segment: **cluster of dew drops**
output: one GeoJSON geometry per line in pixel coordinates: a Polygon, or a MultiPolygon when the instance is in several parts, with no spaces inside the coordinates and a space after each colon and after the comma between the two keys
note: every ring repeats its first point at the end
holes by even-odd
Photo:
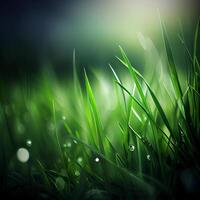
{"type": "MultiPolygon", "coordinates": [[[[135,147],[132,143],[130,146],[129,144],[129,151],[134,152],[135,151],[135,147]]],[[[146,156],[147,160],[149,160],[150,162],[151,158],[151,157],[148,153],[146,156]]]]}
{"type": "MultiPolygon", "coordinates": [[[[30,154],[29,156],[29,152],[27,148],[22,147],[17,150],[17,157],[20,162],[25,163],[29,160],[30,154]]],[[[62,147],[67,148],[71,148],[72,145],[71,142],[68,142],[62,145],[64,146],[62,147]]],[[[32,146],[32,141],[29,139],[26,140],[26,145],[28,148],[32,146]]],[[[135,147],[132,143],[130,146],[129,144],[129,151],[133,152],[135,151],[135,147]]],[[[99,157],[95,157],[94,160],[94,162],[98,163],[100,162],[100,158],[99,157]]],[[[81,163],[83,159],[80,157],[78,157],[77,162],[80,163],[81,163]]],[[[147,160],[151,160],[151,158],[149,154],[146,156],[147,160]]],[[[66,121],[66,117],[64,116],[62,116],[62,120],[66,121]]],[[[77,144],[77,141],[75,140],[73,140],[74,144],[77,144]]],[[[75,173],[76,176],[79,175],[77,171],[75,173]]],[[[67,160],[70,161],[70,160],[71,159],[67,160]]]]}
{"type": "MultiPolygon", "coordinates": [[[[63,144],[63,147],[66,148],[71,148],[72,147],[72,143],[68,141],[68,142],[63,144]]],[[[100,158],[99,157],[95,157],[94,160],[94,162],[99,163],[100,162],[100,158]]],[[[83,160],[82,157],[78,157],[77,162],[80,164],[82,161],[83,160]]],[[[66,120],[66,116],[64,114],[62,117],[63,122],[64,121],[66,120]]],[[[73,143],[75,144],[79,143],[75,140],[73,140],[73,143]]],[[[67,160],[70,161],[70,159],[67,160]]],[[[75,174],[77,174],[76,172],[75,174]]]]}
{"type": "MultiPolygon", "coordinates": [[[[28,162],[30,156],[28,148],[30,148],[32,145],[32,141],[29,139],[27,139],[26,142],[26,149],[25,147],[21,147],[17,150],[16,154],[17,158],[20,162],[24,163],[28,162]]],[[[56,180],[56,187],[60,190],[64,189],[65,182],[64,181],[62,178],[63,177],[57,177],[56,180]]],[[[68,141],[68,142],[63,144],[63,147],[66,148],[70,148],[72,147],[72,143],[68,141]]],[[[83,159],[82,157],[78,157],[77,160],[77,161],[80,165],[83,161],[83,159]]],[[[98,163],[100,162],[100,158],[99,157],[95,157],[94,160],[94,162],[98,163]]],[[[74,173],[75,175],[76,176],[80,176],[80,172],[77,170],[76,169],[74,173]]],[[[66,119],[66,117],[64,116],[62,116],[62,120],[65,121],[66,119]]],[[[73,140],[73,143],[75,144],[79,143],[75,140],[73,140]]],[[[70,158],[68,158],[68,162],[70,162],[70,158]]]]}
{"type": "MultiPolygon", "coordinates": [[[[18,149],[16,153],[17,157],[17,158],[20,162],[25,163],[29,160],[29,156],[30,157],[28,149],[26,149],[29,148],[32,146],[32,141],[29,139],[26,140],[26,141],[26,145],[27,147],[28,148],[22,147],[21,147],[18,149]]],[[[68,143],[63,145],[65,145],[65,147],[71,147],[71,143],[68,143]]],[[[64,116],[62,116],[62,120],[66,120],[66,117],[64,116]]]]}

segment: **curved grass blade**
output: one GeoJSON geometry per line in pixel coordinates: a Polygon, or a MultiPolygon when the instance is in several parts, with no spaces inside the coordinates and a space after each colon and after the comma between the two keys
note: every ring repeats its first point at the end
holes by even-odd
{"type": "Polygon", "coordinates": [[[136,85],[136,87],[139,93],[143,103],[146,108],[147,106],[146,98],[143,92],[142,88],[138,79],[134,70],[132,70],[133,68],[129,60],[121,46],[119,46],[119,48],[121,52],[122,56],[124,60],[125,61],[121,61],[121,59],[117,58],[124,64],[125,63],[127,64],[124,66],[127,66],[129,70],[129,72],[136,85]]]}
{"type": "MultiPolygon", "coordinates": [[[[148,88],[149,91],[156,106],[163,120],[163,121],[167,127],[171,134],[173,134],[172,128],[171,128],[168,120],[165,114],[165,113],[162,108],[159,102],[150,86],[142,75],[134,68],[128,64],[127,64],[120,59],[119,59],[122,64],[123,64],[128,67],[129,67],[129,69],[132,73],[133,75],[134,73],[134,77],[137,81],[138,80],[136,76],[137,75],[142,79],[148,88]]],[[[125,54],[122,48],[121,52],[122,50],[123,54],[125,54]]],[[[128,59],[127,56],[126,58],[128,59]]],[[[146,98],[145,101],[146,103],[146,98]]],[[[127,55],[123,55],[125,56],[127,55]]],[[[143,92],[142,93],[143,95],[143,92]]]]}
{"type": "Polygon", "coordinates": [[[95,124],[96,131],[98,139],[98,142],[99,148],[102,154],[106,154],[105,153],[103,142],[102,135],[101,135],[103,132],[102,124],[100,120],[99,112],[97,108],[96,102],[93,94],[92,89],[87,76],[86,72],[84,70],[85,78],[86,90],[89,103],[90,111],[92,117],[95,124]]]}
{"type": "MultiPolygon", "coordinates": [[[[142,104],[133,96],[132,95],[124,86],[117,82],[117,84],[125,90],[131,97],[134,101],[134,103],[135,101],[138,106],[139,104],[139,106],[146,114],[149,118],[152,123],[153,121],[153,123],[157,128],[159,130],[163,133],[165,137],[169,140],[169,138],[166,134],[161,128],[157,126],[157,124],[150,113],[145,109],[147,108],[144,108],[142,104]]],[[[174,146],[174,144],[170,139],[170,143],[174,146]]]]}
{"type": "Polygon", "coordinates": [[[177,72],[176,67],[173,56],[170,44],[168,39],[166,30],[164,24],[162,24],[162,29],[164,41],[166,52],[167,53],[168,67],[172,83],[176,94],[179,99],[183,98],[182,97],[182,91],[179,80],[177,72]]]}
{"type": "MultiPolygon", "coordinates": [[[[115,71],[109,63],[109,66],[112,72],[113,73],[116,80],[118,82],[122,84],[122,82],[118,76],[117,75],[115,71]]],[[[124,102],[125,108],[126,112],[127,111],[127,107],[126,103],[125,94],[123,89],[121,89],[122,94],[124,102]]]]}

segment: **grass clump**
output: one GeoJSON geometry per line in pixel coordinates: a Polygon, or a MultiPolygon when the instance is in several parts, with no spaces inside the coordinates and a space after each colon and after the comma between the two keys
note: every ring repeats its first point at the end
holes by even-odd
{"type": "Polygon", "coordinates": [[[68,84],[66,89],[65,84],[59,82],[51,76],[40,78],[37,85],[31,88],[31,93],[23,86],[12,88],[5,95],[5,89],[1,91],[0,117],[1,137],[0,145],[1,149],[0,153],[1,193],[11,198],[15,196],[36,199],[140,199],[180,198],[183,194],[187,199],[199,193],[198,188],[200,184],[200,160],[200,129],[199,122],[200,68],[197,50],[199,27],[198,23],[194,38],[194,50],[192,55],[185,45],[184,47],[190,60],[185,86],[180,83],[180,79],[185,79],[179,76],[165,27],[163,26],[163,36],[166,53],[166,62],[168,73],[164,75],[166,80],[160,81],[158,71],[153,74],[154,79],[150,82],[132,65],[123,49],[119,47],[121,56],[117,58],[128,73],[129,86],[125,84],[123,79],[110,64],[110,68],[113,75],[113,83],[109,85],[112,89],[103,97],[95,82],[91,83],[85,70],[84,77],[85,87],[81,86],[76,69],[75,51],[73,57],[73,71],[74,75],[73,84],[68,84]],[[25,150],[26,154],[21,153],[18,157],[23,160],[26,155],[27,163],[21,163],[17,160],[16,153],[22,146],[25,150]]]}

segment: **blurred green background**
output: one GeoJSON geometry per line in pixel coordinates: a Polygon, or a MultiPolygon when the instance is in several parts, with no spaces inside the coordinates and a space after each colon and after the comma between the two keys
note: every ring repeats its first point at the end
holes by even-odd
{"type": "MultiPolygon", "coordinates": [[[[114,56],[117,55],[119,43],[126,50],[131,60],[138,66],[144,66],[145,52],[150,51],[153,43],[159,52],[162,48],[162,38],[158,12],[162,19],[166,21],[174,49],[175,54],[181,54],[180,45],[177,41],[177,34],[181,28],[180,22],[183,24],[182,28],[185,34],[185,40],[190,45],[199,10],[199,4],[197,0],[187,1],[181,0],[127,0],[123,1],[117,0],[102,1],[92,0],[83,1],[79,0],[63,0],[58,2],[51,0],[38,0],[34,1],[28,0],[22,0],[20,1],[7,1],[1,4],[1,16],[0,25],[1,27],[0,44],[1,79],[15,81],[25,77],[33,77],[44,67],[51,66],[61,78],[62,75],[71,76],[72,66],[72,52],[75,47],[77,54],[77,59],[81,67],[99,68],[106,69],[108,63],[115,61],[114,56]],[[144,44],[144,37],[148,44],[144,44]]],[[[182,58],[179,55],[180,60],[176,62],[181,62],[182,58]]]]}
{"type": "Polygon", "coordinates": [[[72,199],[130,199],[134,197],[141,199],[146,197],[158,199],[162,196],[180,198],[184,190],[184,195],[199,194],[200,177],[199,164],[200,147],[199,132],[199,57],[198,32],[195,39],[194,34],[199,15],[199,1],[173,0],[114,0],[104,1],[90,0],[80,1],[64,0],[60,1],[46,0],[22,0],[20,1],[6,1],[0,6],[1,12],[0,25],[1,29],[0,36],[0,130],[1,137],[0,144],[0,196],[6,193],[8,197],[25,197],[30,200],[35,194],[44,195],[40,199],[72,199]],[[166,23],[166,34],[163,38],[160,20],[166,23]],[[119,49],[118,44],[124,48],[119,49]],[[121,61],[115,57],[120,56],[121,61]],[[136,68],[142,75],[137,73],[136,68]]]}

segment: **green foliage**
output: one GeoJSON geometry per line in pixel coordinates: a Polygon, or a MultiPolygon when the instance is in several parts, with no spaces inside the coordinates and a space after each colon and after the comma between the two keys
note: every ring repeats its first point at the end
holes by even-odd
{"type": "Polygon", "coordinates": [[[185,78],[179,75],[165,27],[162,24],[163,37],[166,53],[166,59],[168,74],[167,81],[159,82],[158,74],[154,74],[155,79],[154,84],[148,83],[146,78],[132,65],[123,49],[119,47],[121,56],[117,57],[121,65],[126,67],[129,76],[128,81],[131,85],[127,86],[124,80],[110,64],[110,67],[114,81],[108,94],[102,94],[98,87],[99,83],[89,79],[85,70],[84,75],[85,87],[80,82],[76,67],[74,50],[73,57],[73,82],[59,83],[53,76],[45,74],[34,87],[29,88],[31,92],[27,95],[24,85],[9,89],[5,87],[1,92],[5,94],[0,103],[0,121],[1,133],[0,150],[1,193],[8,189],[15,194],[17,185],[29,185],[37,188],[42,185],[44,193],[42,198],[50,200],[52,195],[59,199],[150,199],[161,198],[162,196],[180,198],[180,189],[186,195],[195,193],[184,178],[187,171],[195,184],[199,182],[200,172],[200,124],[199,120],[200,70],[197,48],[198,43],[199,27],[199,22],[195,30],[193,56],[189,51],[184,41],[183,45],[191,62],[188,67],[190,69],[185,86],[179,81],[185,78]],[[21,146],[29,151],[29,160],[25,163],[21,163],[17,160],[16,153],[21,146]],[[27,139],[33,141],[27,145],[27,139]],[[108,102],[104,101],[107,97],[108,102]]]}

